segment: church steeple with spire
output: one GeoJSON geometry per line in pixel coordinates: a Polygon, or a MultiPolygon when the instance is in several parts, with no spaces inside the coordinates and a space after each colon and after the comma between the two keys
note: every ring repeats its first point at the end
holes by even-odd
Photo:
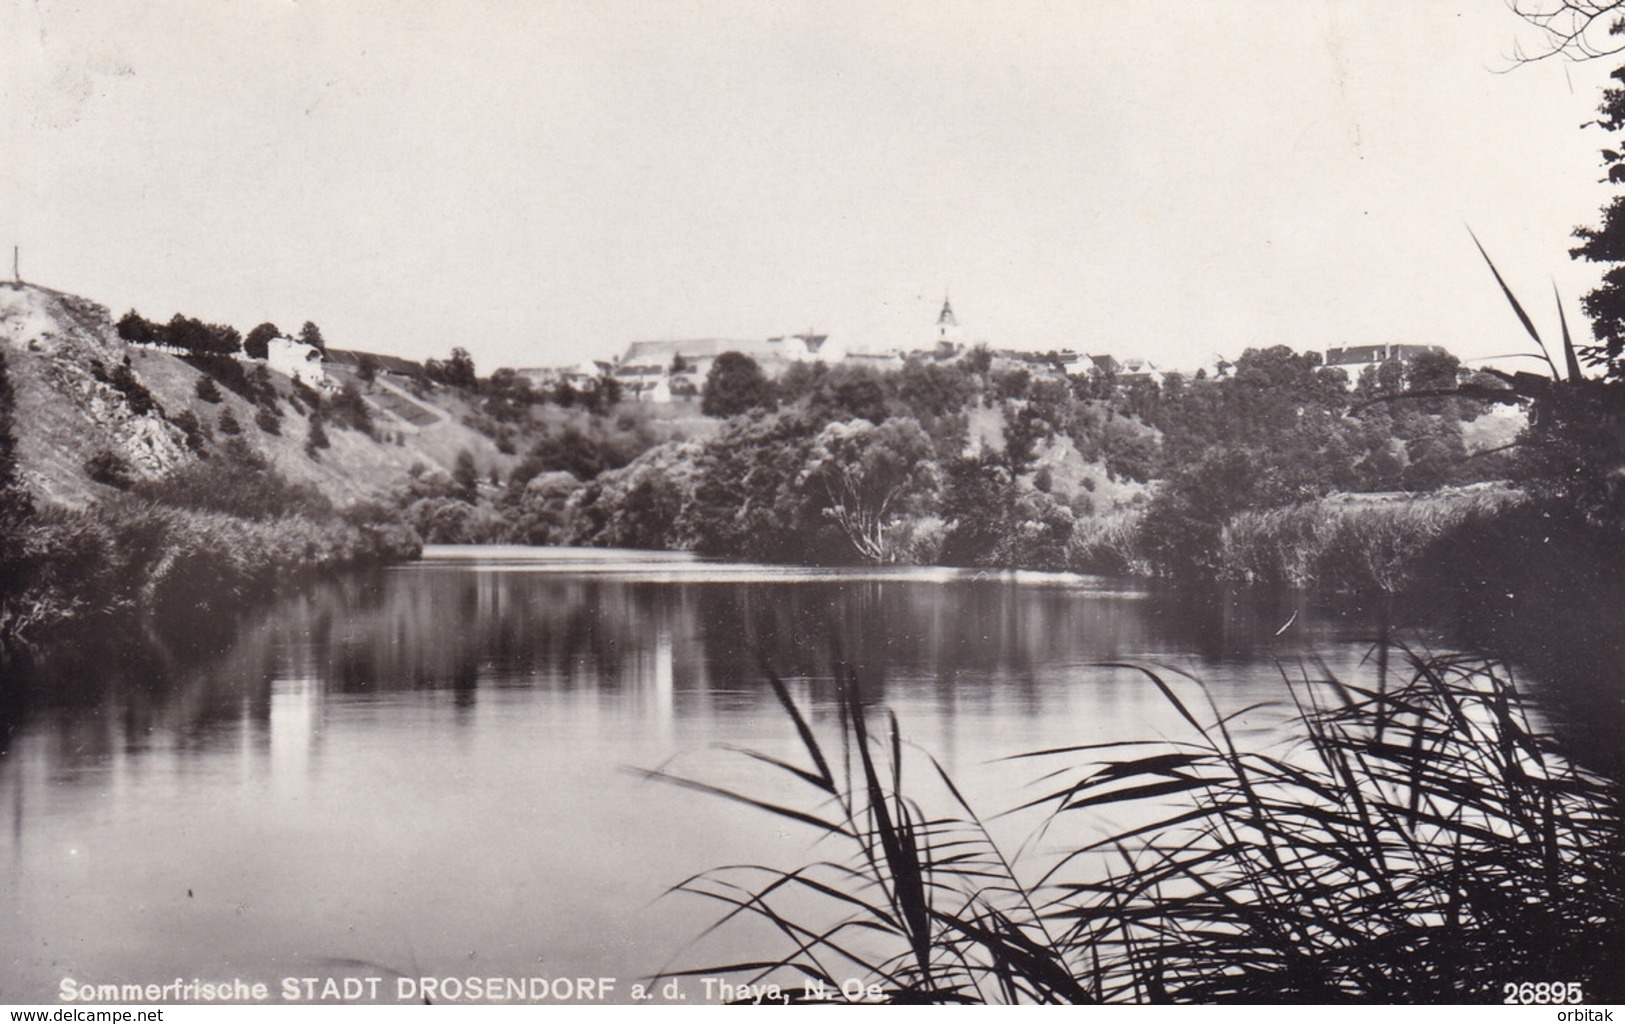
{"type": "Polygon", "coordinates": [[[945,292],[944,302],[937,321],[939,342],[948,342],[956,340],[958,324],[957,319],[953,311],[948,297],[945,292]]]}

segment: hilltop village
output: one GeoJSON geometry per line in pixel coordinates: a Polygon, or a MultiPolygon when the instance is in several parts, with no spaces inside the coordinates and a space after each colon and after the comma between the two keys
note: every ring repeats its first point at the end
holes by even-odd
{"type": "MultiPolygon", "coordinates": [[[[916,345],[872,349],[846,346],[840,339],[811,331],[754,339],[711,338],[632,341],[615,360],[588,360],[566,366],[521,368],[517,372],[543,388],[568,383],[575,388],[592,388],[605,377],[613,377],[623,398],[658,403],[698,399],[713,363],[721,353],[736,352],[753,359],[768,377],[775,378],[797,363],[864,366],[887,372],[900,369],[911,360],[952,364],[985,344],[966,343],[950,298],[944,297],[934,336],[916,345]]],[[[1138,355],[1081,352],[1065,349],[1040,352],[989,348],[994,363],[1006,367],[1021,366],[1036,374],[1080,378],[1098,374],[1124,386],[1143,381],[1162,385],[1171,372],[1190,380],[1224,379],[1235,367],[1233,362],[1216,353],[1197,366],[1172,368],[1138,355]]],[[[1363,372],[1373,372],[1385,362],[1407,363],[1418,354],[1444,352],[1438,345],[1394,344],[1334,347],[1324,351],[1324,365],[1345,370],[1352,388],[1363,372]]]]}
{"type": "MultiPolygon", "coordinates": [[[[992,348],[984,342],[967,343],[950,299],[945,297],[931,337],[914,345],[874,348],[849,346],[839,339],[811,330],[756,339],[704,338],[631,341],[615,359],[588,359],[566,365],[518,368],[510,371],[542,390],[568,385],[579,393],[592,392],[613,379],[617,399],[661,404],[698,400],[717,357],[730,351],[751,358],[771,380],[779,378],[793,364],[843,365],[895,372],[911,361],[945,364],[958,362],[979,349],[986,349],[995,367],[1022,367],[1038,375],[1074,378],[1101,376],[1123,387],[1146,381],[1161,386],[1172,373],[1187,381],[1222,380],[1234,371],[1235,362],[1215,353],[1196,366],[1175,368],[1138,355],[1083,353],[1068,348],[1041,352],[992,348]]],[[[305,332],[303,338],[277,334],[265,339],[260,354],[272,371],[318,388],[337,388],[346,374],[380,372],[401,380],[431,376],[423,363],[388,354],[330,347],[305,332]]],[[[1404,365],[1423,354],[1444,355],[1444,349],[1436,345],[1395,343],[1327,348],[1321,365],[1344,370],[1353,389],[1363,373],[1376,373],[1384,363],[1404,365]]],[[[143,346],[181,353],[175,345],[139,335],[132,339],[143,346]]]]}

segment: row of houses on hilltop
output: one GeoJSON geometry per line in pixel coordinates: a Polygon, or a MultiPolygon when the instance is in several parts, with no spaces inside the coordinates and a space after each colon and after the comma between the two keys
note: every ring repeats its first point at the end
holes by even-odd
{"type": "MultiPolygon", "coordinates": [[[[565,367],[524,369],[518,372],[544,388],[566,383],[586,391],[597,387],[602,379],[613,378],[626,399],[660,403],[699,397],[714,360],[724,352],[737,352],[753,358],[769,377],[777,377],[793,365],[810,362],[869,365],[881,370],[901,368],[910,358],[949,362],[963,358],[969,349],[960,338],[958,318],[945,297],[930,343],[876,351],[848,347],[838,339],[813,331],[756,339],[710,338],[632,341],[616,360],[592,360],[565,367]]],[[[1033,372],[1078,377],[1100,373],[1123,385],[1144,381],[1161,385],[1172,371],[1144,357],[1086,353],[1069,349],[1049,352],[994,351],[995,364],[1026,367],[1033,372]]],[[[1347,369],[1352,384],[1366,367],[1390,361],[1408,362],[1420,353],[1444,351],[1437,346],[1413,344],[1388,344],[1331,348],[1325,351],[1325,365],[1347,369]]],[[[1216,354],[1199,367],[1182,372],[1188,380],[1224,380],[1235,365],[1216,354]]]]}
{"type": "Polygon", "coordinates": [[[1059,367],[1067,377],[1080,377],[1097,372],[1111,377],[1122,384],[1143,380],[1161,385],[1167,373],[1147,359],[1140,357],[1130,357],[1119,359],[1109,354],[1095,355],[1080,353],[1070,350],[1062,350],[1054,355],[1053,361],[1044,359],[1059,367]]]}

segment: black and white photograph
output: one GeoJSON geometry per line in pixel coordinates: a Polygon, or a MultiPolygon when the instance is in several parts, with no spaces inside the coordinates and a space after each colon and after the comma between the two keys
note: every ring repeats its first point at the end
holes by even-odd
{"type": "Polygon", "coordinates": [[[1518,1005],[1547,1022],[1610,1021],[1625,988],[1625,0],[770,0],[0,0],[0,1002],[15,1020],[163,1022],[221,1006],[526,1007],[854,1004],[1518,1005]]]}

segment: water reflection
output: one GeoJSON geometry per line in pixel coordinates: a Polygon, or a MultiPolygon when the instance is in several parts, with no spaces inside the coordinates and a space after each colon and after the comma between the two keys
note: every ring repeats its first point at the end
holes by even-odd
{"type": "MultiPolygon", "coordinates": [[[[1372,628],[1358,606],[1330,614],[1293,595],[1192,595],[1081,578],[927,570],[858,572],[708,565],[683,556],[475,549],[439,552],[421,564],[333,581],[289,597],[243,625],[229,649],[200,659],[157,648],[117,660],[8,679],[0,755],[0,807],[8,826],[0,843],[0,1001],[53,999],[60,977],[144,981],[216,971],[269,979],[314,970],[336,958],[420,971],[634,976],[655,971],[696,931],[685,909],[652,899],[685,874],[728,861],[798,859],[802,849],[737,809],[642,782],[622,768],[678,760],[697,773],[750,770],[710,750],[716,744],[788,751],[795,737],[762,680],[764,662],[786,678],[819,721],[833,716],[832,653],[856,664],[868,699],[896,710],[908,736],[940,757],[975,798],[1008,801],[1007,779],[986,762],[1033,747],[1177,732],[1181,724],[1143,679],[1090,666],[1120,659],[1166,660],[1195,670],[1222,707],[1283,697],[1279,663],[1316,654],[1356,673],[1372,628]]],[[[1238,726],[1275,729],[1281,716],[1259,711],[1238,726]]]]}

